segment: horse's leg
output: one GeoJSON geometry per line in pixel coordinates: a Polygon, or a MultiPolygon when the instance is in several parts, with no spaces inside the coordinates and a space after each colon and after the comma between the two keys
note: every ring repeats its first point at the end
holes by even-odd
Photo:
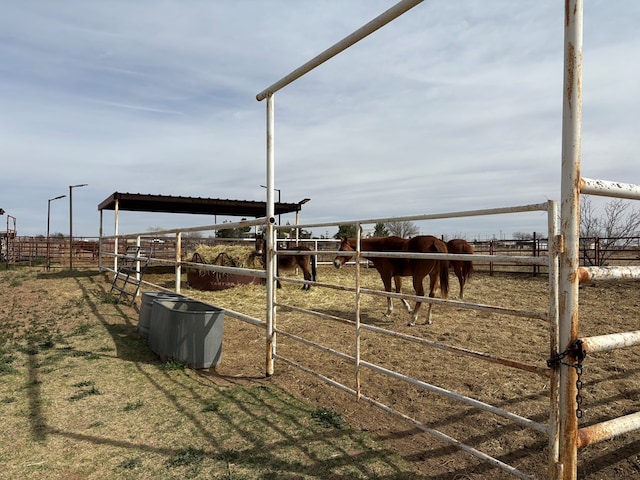
{"type": "MultiPolygon", "coordinates": [[[[392,279],[391,275],[385,276],[381,276],[384,286],[386,292],[391,292],[391,279],[392,279]]],[[[387,318],[391,315],[393,311],[393,306],[391,297],[387,297],[387,310],[384,314],[387,318]]],[[[396,281],[396,291],[398,291],[401,286],[401,281],[400,284],[396,281]]]]}
{"type": "MultiPolygon", "coordinates": [[[[399,276],[394,276],[394,280],[396,288],[396,290],[395,288],[396,293],[401,293],[402,279],[402,277],[398,275],[399,276]]],[[[403,298],[401,300],[409,313],[412,311],[411,306],[407,300],[403,298]]],[[[391,298],[388,299],[391,300],[391,298]]]]}
{"type": "MultiPolygon", "coordinates": [[[[279,277],[279,258],[278,261],[276,264],[276,276],[279,277]]],[[[277,289],[281,289],[282,288],[280,280],[279,279],[276,281],[277,289]]]]}
{"type": "Polygon", "coordinates": [[[463,297],[463,292],[465,280],[464,277],[463,267],[463,263],[459,262],[455,261],[457,262],[453,262],[452,261],[455,274],[457,277],[459,281],[460,290],[459,297],[461,300],[463,297]]]}
{"type": "MultiPolygon", "coordinates": [[[[300,261],[298,262],[302,269],[304,278],[307,282],[312,280],[312,275],[310,269],[310,260],[308,256],[304,256],[300,257],[300,261]]],[[[311,285],[306,284],[302,286],[302,290],[310,290],[311,285]]]]}
{"type": "MultiPolygon", "coordinates": [[[[429,274],[430,278],[430,284],[429,297],[434,299],[439,283],[439,271],[437,263],[436,265],[429,274]]],[[[429,325],[432,323],[431,316],[431,311],[433,304],[429,303],[428,305],[426,322],[425,324],[429,325]]]]}
{"type": "MultiPolygon", "coordinates": [[[[415,292],[416,296],[424,296],[424,290],[423,283],[424,275],[414,273],[413,278],[413,285],[415,292]]],[[[421,306],[421,302],[417,300],[415,306],[411,314],[411,319],[408,325],[411,326],[415,325],[418,317],[419,310],[421,306]]],[[[430,322],[430,309],[429,307],[427,319],[427,324],[431,323],[430,322]]]]}

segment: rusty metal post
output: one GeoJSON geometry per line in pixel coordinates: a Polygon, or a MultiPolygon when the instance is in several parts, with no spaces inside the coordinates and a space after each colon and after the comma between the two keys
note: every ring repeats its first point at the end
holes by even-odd
{"type": "MultiPolygon", "coordinates": [[[[578,338],[579,330],[578,302],[579,233],[580,221],[579,196],[581,137],[582,89],[582,56],[583,0],[567,0],[565,4],[564,21],[565,32],[564,41],[564,59],[562,147],[561,200],[561,233],[563,240],[559,256],[559,350],[567,349],[578,338]]],[[[577,431],[578,425],[576,412],[577,374],[575,369],[562,363],[559,367],[560,388],[559,397],[559,423],[560,445],[558,470],[564,480],[577,480],[577,431]]],[[[572,353],[566,357],[566,363],[577,363],[572,353]]]]}

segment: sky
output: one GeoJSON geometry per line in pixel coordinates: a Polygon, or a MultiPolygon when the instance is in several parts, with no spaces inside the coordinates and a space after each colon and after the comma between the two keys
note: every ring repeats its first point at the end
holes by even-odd
{"type": "MultiPolygon", "coordinates": [[[[115,192],[265,201],[266,169],[266,103],[255,100],[258,93],[396,4],[394,0],[188,0],[16,1],[0,0],[0,142],[1,148],[0,230],[4,230],[8,214],[16,219],[18,235],[46,235],[48,219],[51,233],[69,234],[69,185],[88,184],[72,189],[73,235],[97,237],[101,223],[97,205],[115,192]]],[[[506,0],[427,0],[275,94],[275,186],[283,202],[294,203],[310,197],[299,218],[305,224],[454,212],[560,201],[564,2],[545,0],[533,2],[506,0]]],[[[637,0],[585,1],[581,173],[585,177],[639,184],[638,135],[640,128],[640,4],[637,0]]],[[[514,232],[546,232],[546,215],[533,213],[419,222],[420,233],[478,239],[511,238],[514,232]]],[[[239,218],[120,212],[119,233],[206,225],[239,218]]],[[[104,211],[104,235],[114,233],[113,212],[104,211]]],[[[333,236],[337,228],[322,228],[312,233],[333,236]]],[[[283,223],[296,221],[293,216],[282,216],[283,223]]]]}

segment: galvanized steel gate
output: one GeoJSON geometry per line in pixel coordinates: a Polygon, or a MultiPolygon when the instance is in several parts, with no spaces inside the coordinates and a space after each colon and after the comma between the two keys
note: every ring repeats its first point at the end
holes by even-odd
{"type": "MultiPolygon", "coordinates": [[[[584,338],[579,337],[578,288],[580,275],[596,280],[628,278],[640,279],[640,268],[579,268],[579,259],[580,193],[630,199],[640,199],[639,186],[613,182],[580,178],[582,91],[582,56],[583,0],[567,0],[565,4],[564,23],[565,29],[563,102],[560,231],[554,240],[559,261],[559,278],[556,285],[560,300],[558,309],[559,325],[557,332],[551,331],[552,343],[559,345],[550,362],[552,389],[551,421],[548,427],[550,450],[548,478],[577,479],[577,453],[579,448],[633,430],[640,428],[640,412],[588,427],[579,429],[576,413],[578,393],[576,383],[585,354],[638,345],[640,341],[640,331],[584,338]]],[[[274,135],[274,94],[281,89],[373,32],[419,4],[423,0],[403,0],[370,22],[258,94],[257,101],[267,99],[267,234],[271,245],[275,244],[274,191],[275,178],[274,135]]],[[[275,270],[273,266],[275,253],[272,249],[267,256],[267,375],[274,372],[275,335],[274,324],[275,307],[274,290],[275,270]]],[[[551,306],[550,316],[555,315],[551,306]]]]}

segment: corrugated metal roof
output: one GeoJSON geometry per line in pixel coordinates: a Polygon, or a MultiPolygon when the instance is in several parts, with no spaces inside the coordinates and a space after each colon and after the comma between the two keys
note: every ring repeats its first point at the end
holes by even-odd
{"type": "MultiPolygon", "coordinates": [[[[177,213],[213,215],[220,215],[257,218],[266,216],[266,202],[260,201],[253,201],[191,197],[159,195],[124,193],[115,192],[98,205],[98,210],[115,210],[117,201],[119,211],[131,211],[177,213]]],[[[302,203],[283,203],[275,202],[275,214],[277,215],[300,211],[302,203]]]]}

